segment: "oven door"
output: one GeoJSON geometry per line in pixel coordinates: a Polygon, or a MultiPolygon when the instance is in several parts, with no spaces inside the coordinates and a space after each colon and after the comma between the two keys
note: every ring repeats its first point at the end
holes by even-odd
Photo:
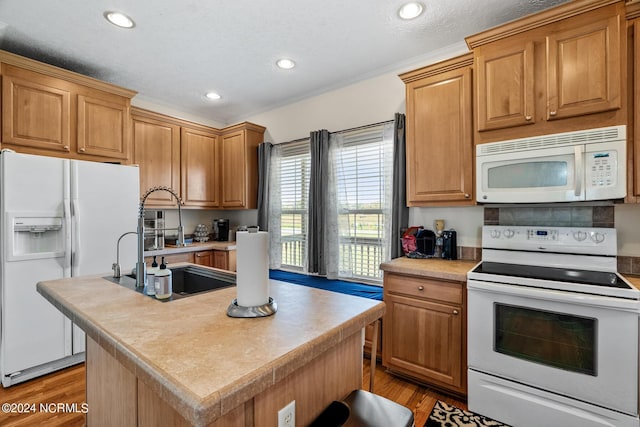
{"type": "Polygon", "coordinates": [[[468,284],[468,365],[470,369],[633,415],[638,414],[638,301],[479,281],[469,279],[468,284]]]}

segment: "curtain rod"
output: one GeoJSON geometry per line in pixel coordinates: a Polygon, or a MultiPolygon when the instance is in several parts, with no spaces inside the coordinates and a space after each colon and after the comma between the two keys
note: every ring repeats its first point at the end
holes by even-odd
{"type": "MultiPolygon", "coordinates": [[[[391,123],[396,119],[391,119],[393,120],[389,120],[376,123],[372,124],[365,125],[352,128],[344,129],[339,131],[329,132],[330,134],[333,133],[341,133],[359,130],[381,125],[389,123],[391,123]]],[[[302,137],[304,138],[300,138],[293,140],[289,141],[278,144],[276,145],[281,145],[290,144],[303,141],[309,139],[309,137],[302,137]]]]}

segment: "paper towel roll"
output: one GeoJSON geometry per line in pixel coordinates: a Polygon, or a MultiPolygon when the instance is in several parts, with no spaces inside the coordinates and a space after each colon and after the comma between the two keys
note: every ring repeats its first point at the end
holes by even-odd
{"type": "Polygon", "coordinates": [[[244,231],[236,233],[236,254],[237,302],[238,306],[247,307],[251,307],[260,306],[269,302],[269,236],[268,232],[257,232],[253,233],[244,231]]]}

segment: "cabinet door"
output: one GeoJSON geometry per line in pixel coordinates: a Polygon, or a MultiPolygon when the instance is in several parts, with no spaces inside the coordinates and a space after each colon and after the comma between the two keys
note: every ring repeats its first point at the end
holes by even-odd
{"type": "Polygon", "coordinates": [[[433,203],[447,204],[473,204],[473,152],[471,94],[471,70],[469,66],[411,82],[406,86],[407,99],[407,205],[412,206],[421,206],[433,203]]]}
{"type": "Polygon", "coordinates": [[[213,265],[213,251],[209,250],[205,251],[199,251],[195,253],[195,264],[207,266],[211,267],[216,265],[213,265]]]}
{"type": "Polygon", "coordinates": [[[79,154],[91,155],[124,160],[129,157],[129,120],[130,114],[128,100],[107,99],[97,94],[91,95],[78,95],[77,149],[79,154]]]}
{"type": "Polygon", "coordinates": [[[531,124],[535,122],[534,77],[534,42],[518,39],[493,43],[479,48],[476,59],[477,81],[477,104],[478,130],[482,131],[531,124]]]}
{"type": "Polygon", "coordinates": [[[181,133],[181,159],[182,195],[185,206],[216,207],[220,206],[219,192],[218,139],[218,135],[202,131],[183,127],[181,133]]]}
{"type": "Polygon", "coordinates": [[[229,251],[218,250],[214,250],[213,252],[213,256],[212,267],[218,268],[220,269],[229,270],[228,255],[229,251]]]}
{"type": "Polygon", "coordinates": [[[620,16],[612,17],[575,28],[554,33],[546,38],[547,50],[547,88],[548,96],[547,119],[549,120],[606,111],[621,108],[620,49],[620,16]]]}
{"type": "Polygon", "coordinates": [[[245,131],[240,131],[222,136],[221,148],[222,168],[221,175],[222,189],[221,202],[223,207],[233,207],[240,208],[246,206],[246,156],[245,131]]]}
{"type": "MultiPolygon", "coordinates": [[[[180,126],[156,120],[133,116],[133,163],[139,165],[140,173],[140,191],[142,195],[148,189],[155,186],[164,186],[175,189],[176,193],[180,193],[180,126]]],[[[145,206],[166,207],[176,207],[176,202],[168,192],[158,191],[148,196],[145,206]]]]}
{"type": "Polygon", "coordinates": [[[24,71],[19,71],[15,73],[24,74],[26,78],[16,77],[9,73],[5,73],[2,77],[3,84],[2,101],[2,143],[66,153],[70,152],[71,142],[70,122],[71,114],[71,93],[69,88],[55,79],[24,71]]]}
{"type": "Polygon", "coordinates": [[[433,382],[438,385],[464,392],[462,351],[463,339],[463,321],[462,308],[459,306],[437,303],[429,301],[390,294],[385,294],[385,300],[387,307],[383,322],[384,327],[383,342],[383,363],[389,368],[427,382],[433,382]]]}

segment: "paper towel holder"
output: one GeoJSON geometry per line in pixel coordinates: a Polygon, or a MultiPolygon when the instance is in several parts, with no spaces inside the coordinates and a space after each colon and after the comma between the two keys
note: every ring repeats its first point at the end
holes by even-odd
{"type": "Polygon", "coordinates": [[[274,298],[269,297],[269,302],[265,304],[259,306],[247,307],[239,306],[235,298],[228,308],[227,313],[228,317],[245,318],[249,318],[264,317],[272,315],[276,313],[277,309],[277,303],[272,299],[274,298]]]}

